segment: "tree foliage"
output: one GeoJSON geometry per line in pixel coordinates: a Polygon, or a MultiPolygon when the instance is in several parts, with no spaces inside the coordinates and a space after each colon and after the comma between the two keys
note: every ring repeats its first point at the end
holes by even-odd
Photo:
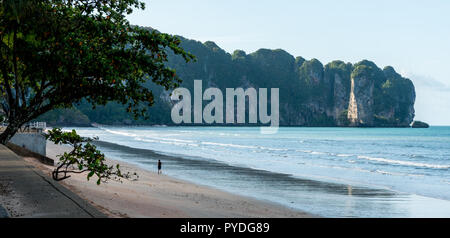
{"type": "Polygon", "coordinates": [[[146,115],[146,109],[154,103],[153,92],[142,84],[150,80],[167,90],[176,87],[181,81],[173,69],[166,66],[168,50],[182,57],[186,62],[195,58],[180,47],[181,42],[177,37],[130,25],[125,15],[132,13],[133,8],[144,9],[144,4],[138,0],[116,0],[112,1],[94,0],[73,1],[69,0],[43,0],[15,1],[0,1],[0,92],[3,97],[1,105],[9,125],[0,138],[0,143],[6,143],[23,124],[54,108],[68,108],[84,99],[93,106],[104,105],[109,101],[115,101],[126,106],[126,110],[137,117],[146,115]]]}

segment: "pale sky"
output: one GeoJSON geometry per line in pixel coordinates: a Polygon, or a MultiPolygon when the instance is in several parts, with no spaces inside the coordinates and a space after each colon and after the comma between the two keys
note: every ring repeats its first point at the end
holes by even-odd
{"type": "Polygon", "coordinates": [[[341,60],[354,63],[364,59],[372,60],[381,68],[390,64],[400,73],[414,82],[416,89],[416,119],[425,121],[433,125],[450,125],[450,0],[379,0],[375,1],[351,0],[294,0],[146,0],[146,11],[137,11],[128,17],[131,23],[143,26],[150,26],[162,32],[179,35],[201,41],[212,41],[231,54],[236,48],[251,53],[261,48],[283,49],[295,56],[301,56],[307,59],[316,58],[325,64],[333,60],[341,60]]]}

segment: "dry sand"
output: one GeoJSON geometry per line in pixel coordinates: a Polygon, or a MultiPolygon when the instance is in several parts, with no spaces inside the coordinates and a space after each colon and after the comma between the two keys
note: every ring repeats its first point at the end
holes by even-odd
{"type": "MultiPolygon", "coordinates": [[[[122,182],[111,181],[105,184],[96,185],[95,175],[90,181],[86,181],[86,174],[76,174],[60,183],[65,186],[111,217],[135,217],[168,218],[251,218],[256,217],[267,218],[290,217],[313,217],[315,216],[276,204],[236,195],[205,186],[201,186],[164,175],[159,175],[155,173],[141,169],[136,166],[108,159],[108,163],[120,163],[122,171],[136,173],[140,176],[138,181],[123,180],[122,182]]],[[[57,155],[62,154],[71,148],[62,146],[47,142],[47,157],[57,160],[57,155]]],[[[36,159],[28,157],[24,159],[49,176],[54,167],[42,164],[36,159]]]]}

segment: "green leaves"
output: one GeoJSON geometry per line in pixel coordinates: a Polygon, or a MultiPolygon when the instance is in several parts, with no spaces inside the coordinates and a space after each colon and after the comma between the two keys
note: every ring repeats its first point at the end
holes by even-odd
{"type": "Polygon", "coordinates": [[[0,58],[0,88],[6,99],[3,109],[9,120],[22,124],[35,118],[55,108],[69,107],[85,98],[91,106],[104,105],[111,100],[133,108],[128,111],[136,117],[146,116],[147,108],[154,103],[152,91],[143,85],[150,80],[166,89],[172,89],[182,81],[176,75],[174,70],[167,67],[167,50],[181,56],[187,62],[195,58],[180,47],[180,40],[174,36],[130,25],[125,16],[135,9],[143,8],[144,4],[137,0],[97,1],[76,1],[54,0],[32,1],[0,1],[0,58]]]}
{"type": "Polygon", "coordinates": [[[92,177],[94,175],[95,171],[91,171],[91,173],[90,171],[87,177],[87,180],[89,180],[91,176],[92,177]]]}
{"type": "Polygon", "coordinates": [[[72,146],[73,149],[68,153],[66,152],[62,155],[56,169],[52,173],[53,179],[58,181],[66,179],[71,176],[67,174],[78,173],[83,173],[88,172],[87,176],[87,180],[96,175],[98,179],[96,184],[100,185],[102,181],[105,182],[110,179],[120,180],[122,178],[130,179],[132,177],[129,173],[123,174],[120,170],[120,165],[110,166],[106,163],[105,155],[98,150],[95,145],[91,144],[94,139],[79,136],[74,129],[70,132],[65,132],[58,128],[54,128],[44,135],[47,139],[57,144],[64,144],[72,146]]]}
{"type": "Polygon", "coordinates": [[[47,139],[52,141],[56,144],[67,144],[74,145],[79,144],[85,142],[89,142],[93,140],[90,138],[85,138],[78,135],[74,129],[70,132],[64,132],[59,128],[53,128],[52,130],[48,131],[48,133],[44,135],[47,139]]]}

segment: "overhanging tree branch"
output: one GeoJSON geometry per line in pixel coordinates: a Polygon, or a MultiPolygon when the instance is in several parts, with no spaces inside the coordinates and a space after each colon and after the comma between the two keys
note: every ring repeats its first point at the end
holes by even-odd
{"type": "Polygon", "coordinates": [[[137,117],[145,115],[146,108],[137,106],[143,104],[151,107],[154,99],[152,92],[143,85],[149,80],[167,89],[175,88],[181,81],[176,75],[174,70],[166,67],[167,55],[166,51],[170,50],[184,58],[186,62],[195,58],[180,47],[180,40],[176,37],[153,30],[149,31],[135,26],[131,26],[125,17],[136,8],[143,9],[144,4],[138,0],[101,1],[33,0],[19,2],[8,0],[0,2],[0,47],[1,61],[0,88],[5,100],[2,107],[11,126],[0,135],[0,143],[6,143],[14,134],[21,125],[54,108],[69,107],[84,99],[93,106],[104,105],[111,100],[129,106],[127,110],[137,117]]]}

